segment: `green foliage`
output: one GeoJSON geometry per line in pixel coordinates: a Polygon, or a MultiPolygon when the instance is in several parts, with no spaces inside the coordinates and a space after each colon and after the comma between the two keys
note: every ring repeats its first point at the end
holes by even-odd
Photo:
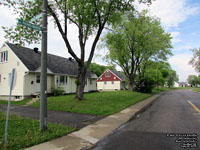
{"type": "Polygon", "coordinates": [[[35,145],[46,141],[55,138],[65,135],[73,131],[75,131],[75,128],[65,126],[58,124],[52,123],[48,123],[48,130],[44,132],[40,132],[40,125],[39,121],[27,118],[16,116],[18,115],[10,115],[9,118],[8,131],[8,135],[7,139],[8,139],[7,147],[5,149],[4,145],[5,125],[6,117],[6,113],[0,112],[0,149],[16,150],[21,149],[35,145]]]}
{"type": "Polygon", "coordinates": [[[114,65],[107,66],[101,65],[95,63],[91,63],[90,68],[89,66],[90,71],[91,71],[97,75],[98,77],[107,69],[116,70],[114,65]]]}
{"type": "Polygon", "coordinates": [[[109,49],[109,53],[106,55],[107,59],[119,65],[123,69],[125,74],[129,80],[130,83],[135,84],[135,79],[137,73],[142,74],[143,81],[147,81],[145,80],[150,77],[144,77],[146,66],[149,61],[158,61],[162,60],[167,61],[168,56],[172,55],[171,50],[172,47],[170,34],[165,32],[160,23],[159,19],[152,17],[147,16],[146,11],[139,14],[131,13],[128,15],[124,16],[123,21],[119,24],[113,26],[112,31],[108,32],[104,38],[105,46],[109,49]]]}
{"type": "Polygon", "coordinates": [[[200,85],[200,77],[199,77],[195,75],[189,75],[187,79],[188,83],[192,85],[193,86],[195,86],[200,85]]]}
{"type": "Polygon", "coordinates": [[[63,87],[53,87],[52,86],[51,91],[54,96],[57,96],[64,95],[65,91],[63,87]]]}
{"type": "Polygon", "coordinates": [[[174,83],[179,81],[178,74],[177,76],[176,71],[172,70],[170,70],[169,75],[167,79],[167,86],[170,88],[174,86],[174,83]]]}
{"type": "Polygon", "coordinates": [[[196,71],[200,73],[200,48],[198,49],[192,49],[191,51],[193,52],[193,56],[189,63],[190,64],[194,67],[196,71]]]}

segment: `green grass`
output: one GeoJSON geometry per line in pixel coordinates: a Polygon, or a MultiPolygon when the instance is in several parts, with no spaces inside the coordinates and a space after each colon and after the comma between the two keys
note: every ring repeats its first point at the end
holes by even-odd
{"type": "MultiPolygon", "coordinates": [[[[63,111],[78,113],[107,116],[120,111],[127,107],[132,105],[151,96],[153,94],[146,94],[137,92],[123,91],[113,91],[111,92],[104,92],[90,93],[84,94],[84,100],[80,101],[74,99],[75,95],[69,95],[61,96],[49,97],[47,102],[48,106],[48,110],[63,111]]],[[[35,102],[30,106],[39,107],[40,103],[39,102],[35,102]]],[[[160,92],[158,90],[154,92],[154,94],[160,92]]]]}
{"type": "Polygon", "coordinates": [[[7,149],[14,150],[23,149],[23,148],[32,146],[48,140],[62,136],[67,134],[73,131],[75,131],[75,128],[65,126],[58,124],[52,123],[48,123],[48,130],[44,132],[40,132],[39,127],[39,121],[26,118],[17,116],[18,115],[10,115],[9,119],[8,130],[8,135],[7,139],[8,139],[7,147],[5,148],[4,146],[5,122],[6,118],[6,114],[2,112],[0,112],[0,149],[7,149]]]}
{"type": "Polygon", "coordinates": [[[200,88],[193,88],[192,90],[196,92],[200,92],[200,88]]]}
{"type": "MultiPolygon", "coordinates": [[[[29,98],[19,101],[12,101],[11,99],[11,105],[24,105],[32,99],[33,98],[29,98]]],[[[8,104],[8,101],[6,100],[0,100],[0,104],[8,104]]]]}

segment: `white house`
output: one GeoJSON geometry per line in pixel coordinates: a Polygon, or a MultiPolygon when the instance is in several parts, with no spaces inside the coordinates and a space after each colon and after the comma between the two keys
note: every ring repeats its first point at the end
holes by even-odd
{"type": "Polygon", "coordinates": [[[121,90],[125,89],[125,74],[124,76],[121,72],[117,71],[108,69],[97,79],[97,90],[104,91],[106,91],[121,90]]]}
{"type": "MultiPolygon", "coordinates": [[[[40,66],[41,52],[39,52],[37,48],[31,49],[13,44],[5,43],[0,50],[0,99],[4,100],[8,99],[9,91],[9,79],[11,76],[11,72],[14,67],[16,70],[17,76],[16,85],[13,90],[12,95],[12,100],[21,100],[25,98],[30,97],[31,95],[40,91],[40,66]]],[[[51,94],[51,88],[54,87],[61,86],[65,89],[65,93],[74,93],[76,90],[76,86],[75,82],[77,77],[78,71],[78,67],[76,62],[71,58],[68,59],[63,57],[55,56],[57,55],[47,54],[47,92],[51,94]]],[[[96,90],[96,82],[97,76],[89,71],[87,73],[87,80],[84,91],[85,92],[96,90]]]]}

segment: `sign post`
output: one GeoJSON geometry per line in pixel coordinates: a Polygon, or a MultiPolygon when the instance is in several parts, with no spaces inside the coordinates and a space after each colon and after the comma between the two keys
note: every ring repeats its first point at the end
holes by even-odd
{"type": "Polygon", "coordinates": [[[43,28],[42,33],[42,44],[41,49],[42,47],[41,58],[41,82],[40,99],[40,130],[42,131],[46,131],[47,129],[47,5],[48,1],[47,0],[43,0],[43,4],[42,27],[43,28]]]}
{"type": "Polygon", "coordinates": [[[14,83],[13,85],[14,81],[14,78],[16,78],[15,72],[17,71],[14,69],[13,68],[12,72],[10,86],[9,101],[8,100],[7,114],[6,120],[5,131],[5,146],[7,143],[7,132],[8,124],[10,109],[10,105],[11,101],[12,91],[14,87],[14,83]]]}

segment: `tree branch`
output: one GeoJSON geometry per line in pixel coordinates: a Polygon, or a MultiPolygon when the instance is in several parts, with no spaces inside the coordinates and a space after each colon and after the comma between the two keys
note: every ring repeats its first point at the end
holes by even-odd
{"type": "Polygon", "coordinates": [[[78,63],[80,63],[80,60],[73,51],[69,42],[66,36],[63,31],[62,27],[58,18],[55,13],[48,4],[48,8],[54,19],[55,20],[60,33],[61,33],[61,35],[65,42],[66,46],[68,50],[68,51],[77,62],[78,63]]]}

